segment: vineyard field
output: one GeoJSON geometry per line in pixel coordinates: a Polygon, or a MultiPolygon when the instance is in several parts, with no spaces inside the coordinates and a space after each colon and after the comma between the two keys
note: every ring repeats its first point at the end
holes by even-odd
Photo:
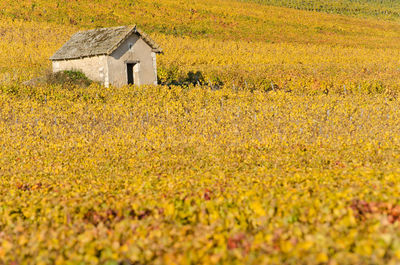
{"type": "Polygon", "coordinates": [[[388,20],[398,20],[400,16],[400,3],[393,0],[347,0],[343,1],[327,0],[322,1],[320,0],[303,1],[299,0],[243,0],[269,5],[278,6],[311,11],[345,15],[360,17],[371,17],[388,20]]]}
{"type": "Polygon", "coordinates": [[[149,0],[47,1],[43,0],[15,1],[3,0],[0,6],[0,265],[44,264],[105,264],[109,265],[160,264],[398,264],[400,260],[400,107],[400,27],[397,16],[398,5],[393,1],[321,1],[229,0],[209,1],[149,0]],[[49,57],[76,31],[94,28],[137,24],[163,48],[164,53],[157,57],[159,86],[104,87],[96,83],[83,87],[71,83],[26,85],[26,81],[47,74],[50,68],[49,57]],[[192,74],[202,75],[201,83],[189,82],[192,74]]]}

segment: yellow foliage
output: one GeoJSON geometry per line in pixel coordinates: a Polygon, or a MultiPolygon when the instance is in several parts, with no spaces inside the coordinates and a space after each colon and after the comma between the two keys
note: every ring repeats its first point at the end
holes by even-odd
{"type": "MultiPolygon", "coordinates": [[[[347,255],[351,248],[356,260],[374,255],[376,264],[397,254],[389,249],[398,239],[397,225],[390,223],[386,213],[361,216],[352,205],[353,199],[385,200],[397,195],[397,151],[400,145],[400,137],[394,133],[398,127],[398,100],[381,95],[318,95],[305,97],[286,92],[236,91],[229,89],[214,91],[205,88],[125,87],[114,93],[114,89],[93,85],[88,88],[64,89],[60,87],[25,88],[13,93],[3,89],[0,94],[0,164],[2,170],[0,220],[6,240],[2,241],[1,257],[6,263],[14,261],[14,253],[18,253],[17,261],[26,259],[33,262],[58,263],[67,260],[74,262],[83,259],[90,263],[127,260],[145,263],[151,261],[185,263],[191,260],[197,263],[246,261],[250,252],[262,261],[268,252],[268,260],[302,260],[307,263],[325,263],[329,252],[339,264],[348,259],[347,255]],[[64,252],[62,259],[57,255],[64,252]],[[39,255],[44,248],[47,252],[39,255]]],[[[389,205],[384,209],[396,209],[389,205]]]]}
{"type": "Polygon", "coordinates": [[[324,253],[319,253],[316,258],[316,262],[319,263],[327,263],[329,259],[327,255],[324,253]]]}
{"type": "Polygon", "coordinates": [[[251,208],[257,216],[265,216],[266,214],[265,210],[264,209],[260,203],[258,202],[251,202],[250,205],[251,208]]]}
{"type": "Polygon", "coordinates": [[[301,11],[233,0],[209,1],[144,0],[134,1],[7,1],[0,3],[0,264],[382,264],[396,263],[400,258],[399,201],[400,137],[398,87],[400,83],[399,70],[400,26],[394,22],[301,11]],[[43,85],[29,88],[20,83],[45,72],[49,65],[48,58],[78,29],[137,23],[164,48],[165,54],[158,57],[160,79],[165,82],[185,80],[189,72],[200,71],[204,79],[201,85],[107,88],[94,84],[87,88],[43,85]]]}

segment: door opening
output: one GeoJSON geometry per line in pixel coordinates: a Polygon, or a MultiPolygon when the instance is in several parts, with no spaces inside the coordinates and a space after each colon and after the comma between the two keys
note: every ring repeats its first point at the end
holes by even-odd
{"type": "Polygon", "coordinates": [[[128,84],[131,85],[135,84],[134,79],[134,69],[135,63],[127,63],[127,76],[128,84]]]}

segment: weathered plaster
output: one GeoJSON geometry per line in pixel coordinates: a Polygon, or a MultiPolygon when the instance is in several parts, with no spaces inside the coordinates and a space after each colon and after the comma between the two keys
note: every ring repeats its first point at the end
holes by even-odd
{"type": "Polygon", "coordinates": [[[149,45],[136,35],[133,35],[128,38],[109,56],[108,61],[109,75],[110,83],[117,87],[122,86],[127,84],[127,69],[126,62],[135,62],[139,63],[134,67],[134,74],[135,84],[139,85],[156,84],[157,76],[153,66],[152,49],[149,45]]]}
{"type": "Polygon", "coordinates": [[[107,60],[106,56],[102,55],[100,56],[87,57],[80,59],[53,61],[52,66],[53,64],[53,72],[68,70],[78,70],[82,72],[90,79],[97,82],[101,82],[102,84],[106,85],[105,81],[108,74],[107,71],[107,60]]]}

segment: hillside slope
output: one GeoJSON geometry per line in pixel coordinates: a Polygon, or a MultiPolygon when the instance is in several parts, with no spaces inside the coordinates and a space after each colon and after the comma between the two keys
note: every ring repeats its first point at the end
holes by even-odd
{"type": "Polygon", "coordinates": [[[270,6],[254,3],[247,3],[230,0],[220,0],[211,5],[208,0],[199,0],[192,2],[165,0],[156,3],[147,0],[133,1],[56,1],[52,2],[43,0],[14,2],[8,0],[0,2],[0,80],[6,81],[26,80],[42,72],[49,67],[48,59],[76,30],[136,23],[155,38],[165,50],[165,55],[159,56],[160,80],[174,80],[184,78],[189,71],[201,71],[207,80],[221,80],[226,85],[244,86],[246,83],[258,88],[263,85],[266,90],[271,81],[289,90],[313,90],[324,91],[327,87],[337,91],[344,85],[355,87],[365,86],[367,90],[378,85],[393,90],[393,85],[398,83],[398,62],[400,43],[400,25],[394,22],[356,18],[270,6]]]}
{"type": "Polygon", "coordinates": [[[335,0],[310,0],[306,1],[298,0],[240,0],[244,2],[254,2],[267,5],[286,7],[303,10],[339,14],[360,17],[367,17],[398,21],[400,18],[400,2],[393,0],[343,0],[339,1],[335,0]]]}

